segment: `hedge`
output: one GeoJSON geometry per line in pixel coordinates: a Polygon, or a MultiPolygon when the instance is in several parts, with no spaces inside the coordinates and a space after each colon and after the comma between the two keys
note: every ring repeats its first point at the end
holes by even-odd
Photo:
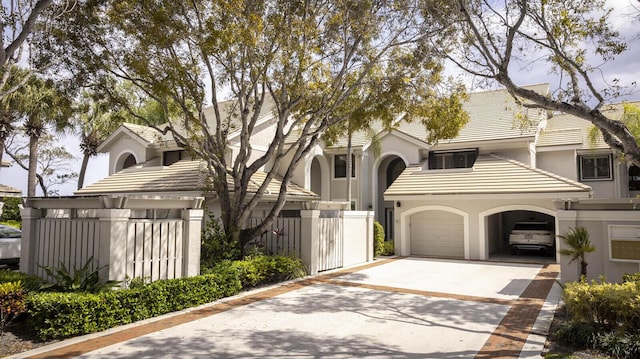
{"type": "Polygon", "coordinates": [[[222,270],[218,273],[186,278],[157,281],[137,288],[112,291],[95,294],[83,293],[67,293],[45,292],[31,293],[26,299],[27,323],[42,340],[80,335],[104,330],[113,327],[207,303],[236,294],[241,290],[241,284],[237,272],[229,270],[222,270]]]}

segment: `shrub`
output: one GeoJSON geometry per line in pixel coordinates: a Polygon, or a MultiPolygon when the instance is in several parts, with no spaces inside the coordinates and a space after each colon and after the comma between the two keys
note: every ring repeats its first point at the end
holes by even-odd
{"type": "Polygon", "coordinates": [[[64,264],[60,261],[60,267],[56,268],[48,266],[39,266],[50,276],[54,278],[55,283],[44,284],[41,288],[59,292],[84,292],[95,293],[108,290],[119,285],[121,281],[110,281],[102,282],[99,277],[99,272],[108,266],[92,269],[90,267],[93,263],[93,256],[80,268],[75,267],[71,274],[64,264]]]}
{"type": "Polygon", "coordinates": [[[576,347],[585,348],[590,347],[595,330],[593,326],[589,324],[577,322],[565,322],[560,325],[556,331],[552,334],[556,341],[563,344],[576,347]]]}
{"type": "Polygon", "coordinates": [[[257,254],[240,261],[236,261],[232,262],[231,266],[238,274],[243,287],[251,287],[288,280],[305,276],[307,271],[302,260],[296,257],[279,255],[273,256],[269,256],[261,254],[257,254]]]}
{"type": "Polygon", "coordinates": [[[5,282],[0,284],[0,336],[4,333],[5,326],[14,319],[25,311],[25,291],[22,286],[20,281],[14,282],[5,282]]]}
{"type": "Polygon", "coordinates": [[[201,241],[201,264],[210,268],[222,261],[229,260],[235,260],[240,258],[240,251],[237,242],[229,239],[220,224],[219,220],[209,213],[208,219],[202,232],[201,241]]]}
{"type": "Polygon", "coordinates": [[[21,282],[22,288],[28,291],[35,291],[39,289],[45,282],[41,278],[20,272],[7,270],[0,270],[0,284],[10,282],[21,282]]]}
{"type": "Polygon", "coordinates": [[[640,358],[640,335],[618,332],[602,332],[594,335],[592,339],[592,347],[602,351],[616,358],[640,358]]]}
{"type": "Polygon", "coordinates": [[[377,221],[374,221],[373,236],[374,244],[373,242],[374,252],[374,257],[376,257],[382,254],[384,250],[384,244],[385,234],[383,226],[377,221]]]}
{"type": "Polygon", "coordinates": [[[222,267],[219,273],[186,278],[157,281],[134,289],[126,289],[96,293],[69,293],[49,292],[33,293],[27,297],[26,308],[29,315],[27,321],[29,325],[41,339],[63,338],[90,333],[175,311],[211,302],[221,298],[237,294],[241,288],[237,273],[222,267]]]}
{"type": "Polygon", "coordinates": [[[18,229],[22,229],[21,228],[22,223],[18,221],[14,220],[9,220],[5,221],[0,221],[0,224],[10,226],[18,229]]]}
{"type": "Polygon", "coordinates": [[[388,256],[394,255],[395,253],[394,245],[394,241],[385,241],[383,244],[383,249],[381,255],[388,256]]]}
{"type": "Polygon", "coordinates": [[[0,222],[7,222],[12,221],[17,223],[21,223],[21,219],[19,206],[21,203],[21,199],[14,197],[4,197],[0,200],[5,203],[4,204],[2,211],[0,215],[0,222]]]}
{"type": "Polygon", "coordinates": [[[575,321],[594,325],[598,330],[608,330],[623,331],[635,333],[640,330],[640,282],[608,283],[603,280],[599,281],[566,283],[563,293],[563,298],[570,317],[575,321]]]}
{"type": "Polygon", "coordinates": [[[625,273],[622,278],[622,281],[625,282],[640,282],[640,273],[632,273],[634,274],[625,273]]]}

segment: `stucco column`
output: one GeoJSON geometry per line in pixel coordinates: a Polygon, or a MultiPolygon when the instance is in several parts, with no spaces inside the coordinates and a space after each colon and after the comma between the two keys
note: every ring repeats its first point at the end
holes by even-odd
{"type": "Polygon", "coordinates": [[[21,246],[20,271],[25,273],[35,275],[36,253],[37,243],[36,243],[38,236],[39,219],[42,218],[43,211],[40,209],[28,208],[19,209],[22,221],[22,231],[21,246]]]}
{"type": "Polygon", "coordinates": [[[320,211],[318,210],[301,210],[301,256],[303,261],[309,270],[309,274],[318,274],[318,262],[319,240],[319,231],[318,231],[320,211]]]}
{"type": "Polygon", "coordinates": [[[100,267],[107,265],[108,267],[102,270],[100,274],[102,279],[122,281],[125,280],[127,263],[126,253],[128,230],[128,221],[130,217],[131,209],[102,209],[98,210],[99,222],[99,241],[100,245],[98,263],[100,267]]]}
{"type": "Polygon", "coordinates": [[[188,277],[200,275],[201,232],[204,214],[204,209],[186,209],[182,211],[184,227],[183,258],[183,277],[188,277]]]}

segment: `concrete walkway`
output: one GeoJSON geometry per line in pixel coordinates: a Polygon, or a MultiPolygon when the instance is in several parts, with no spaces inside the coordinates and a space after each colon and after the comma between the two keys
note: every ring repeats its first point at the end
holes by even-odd
{"type": "Polygon", "coordinates": [[[411,257],[381,260],[362,266],[337,271],[250,292],[211,304],[90,335],[71,339],[15,356],[30,358],[276,358],[348,358],[352,357],[387,358],[539,358],[560,293],[556,280],[560,267],[555,264],[540,265],[438,260],[411,257]]]}

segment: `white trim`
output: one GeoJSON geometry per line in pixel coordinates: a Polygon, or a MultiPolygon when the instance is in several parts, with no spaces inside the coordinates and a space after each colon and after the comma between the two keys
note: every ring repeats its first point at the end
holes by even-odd
{"type": "MultiPolygon", "coordinates": [[[[387,131],[383,129],[378,134],[385,132],[380,136],[378,137],[378,141],[381,141],[385,136],[393,135],[420,148],[427,149],[431,147],[427,142],[420,140],[398,129],[392,129],[391,131],[387,131]]],[[[373,144],[373,138],[366,143],[362,146],[362,150],[365,151],[373,144]]]]}
{"type": "Polygon", "coordinates": [[[124,149],[126,150],[123,150],[115,157],[116,159],[113,164],[113,169],[111,169],[109,175],[111,175],[124,169],[125,168],[122,168],[124,162],[128,156],[128,155],[132,155],[136,161],[136,165],[141,163],[139,159],[137,157],[135,153],[128,149],[124,149]]]}
{"type": "MultiPolygon", "coordinates": [[[[497,207],[480,212],[478,216],[479,228],[478,227],[479,255],[479,260],[488,260],[488,249],[489,243],[486,237],[486,221],[489,216],[499,213],[510,211],[531,211],[546,214],[554,217],[556,232],[559,227],[559,222],[555,210],[543,207],[531,205],[522,205],[514,204],[512,205],[506,205],[497,207]]],[[[560,249],[558,237],[556,235],[556,252],[560,249]]],[[[559,253],[556,253],[556,259],[559,264],[559,253]]]]}
{"type": "MultiPolygon", "coordinates": [[[[380,165],[387,157],[394,156],[402,159],[406,167],[409,167],[409,162],[406,156],[399,152],[394,151],[390,151],[381,154],[375,161],[372,167],[371,172],[371,189],[372,209],[375,213],[377,209],[378,201],[378,173],[380,165]]],[[[384,200],[384,194],[383,196],[383,202],[384,200]]]]}
{"type": "Polygon", "coordinates": [[[394,236],[400,239],[400,255],[404,256],[408,256],[411,252],[409,235],[410,231],[409,224],[407,223],[410,216],[414,214],[426,211],[442,211],[454,213],[463,217],[464,235],[464,259],[470,259],[469,236],[469,213],[453,207],[437,205],[428,205],[426,206],[416,207],[400,213],[399,226],[395,227],[400,229],[399,236],[394,236]]]}

